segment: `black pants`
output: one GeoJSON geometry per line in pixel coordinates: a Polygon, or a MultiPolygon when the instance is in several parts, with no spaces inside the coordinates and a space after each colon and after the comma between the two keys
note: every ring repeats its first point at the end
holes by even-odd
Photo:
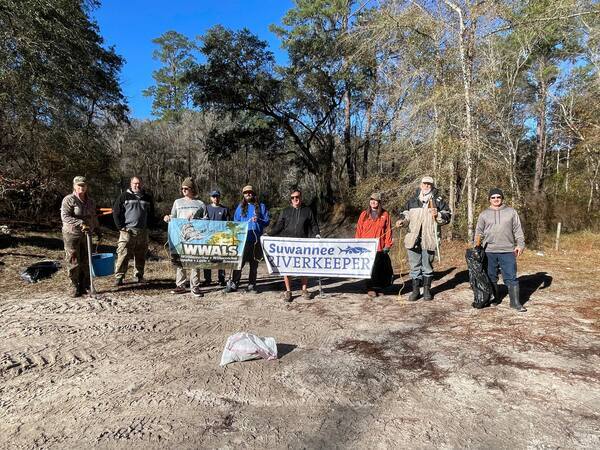
{"type": "Polygon", "coordinates": [[[242,266],[240,270],[233,270],[232,282],[238,287],[241,279],[242,270],[246,263],[249,263],[249,271],[248,284],[255,285],[257,278],[257,273],[259,261],[263,259],[262,248],[260,242],[246,242],[244,249],[242,262],[242,266]]]}
{"type": "MultiPolygon", "coordinates": [[[[209,282],[212,281],[212,273],[211,275],[212,270],[210,269],[204,269],[204,279],[209,282]]],[[[220,282],[224,282],[225,280],[225,270],[219,268],[218,273],[218,281],[220,282]]]]}
{"type": "Polygon", "coordinates": [[[393,270],[389,254],[379,251],[376,255],[374,262],[371,279],[366,280],[367,289],[379,288],[382,289],[387,287],[393,283],[393,270]]]}

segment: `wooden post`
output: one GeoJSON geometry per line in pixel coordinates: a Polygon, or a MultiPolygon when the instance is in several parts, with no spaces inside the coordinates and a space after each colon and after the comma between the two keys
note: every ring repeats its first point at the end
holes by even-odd
{"type": "Polygon", "coordinates": [[[557,225],[556,235],[555,246],[555,250],[558,251],[559,249],[559,245],[561,230],[561,226],[562,226],[561,222],[558,222],[557,225]]]}

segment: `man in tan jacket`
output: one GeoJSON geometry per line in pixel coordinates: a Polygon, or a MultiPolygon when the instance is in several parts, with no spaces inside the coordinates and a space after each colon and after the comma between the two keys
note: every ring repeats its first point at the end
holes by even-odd
{"type": "Polygon", "coordinates": [[[420,295],[420,285],[423,284],[423,300],[432,300],[433,296],[430,289],[433,278],[433,262],[439,238],[438,228],[450,221],[451,213],[447,204],[438,193],[434,186],[434,179],[429,176],[424,176],[421,180],[420,186],[413,197],[409,199],[401,215],[401,219],[396,222],[397,227],[408,225],[409,228],[403,243],[408,250],[408,258],[410,266],[410,274],[412,281],[412,292],[409,297],[408,301],[416,301],[420,295]]]}

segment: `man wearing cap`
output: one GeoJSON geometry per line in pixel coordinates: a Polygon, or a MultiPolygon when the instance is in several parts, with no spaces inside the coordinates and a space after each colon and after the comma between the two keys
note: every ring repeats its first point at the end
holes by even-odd
{"type": "Polygon", "coordinates": [[[116,226],[120,233],[117,248],[117,258],[115,274],[115,286],[121,286],[128,268],[129,259],[134,258],[134,280],[142,283],[144,275],[146,254],[148,249],[148,226],[154,224],[154,202],[151,194],[145,191],[141,177],[135,176],[130,179],[130,187],[115,200],[113,207],[113,218],[116,226]]]}
{"type": "Polygon", "coordinates": [[[410,198],[401,214],[401,219],[396,222],[397,226],[409,225],[404,241],[405,246],[408,250],[408,258],[410,266],[410,274],[412,281],[412,292],[408,298],[409,301],[416,301],[420,295],[420,285],[423,285],[423,299],[428,301],[434,299],[430,289],[433,278],[433,262],[440,237],[438,231],[439,226],[449,223],[451,216],[451,212],[447,204],[442,198],[435,187],[433,178],[429,176],[424,176],[414,196],[410,198]]]}
{"type": "MultiPolygon", "coordinates": [[[[222,205],[220,203],[221,194],[219,190],[213,190],[210,194],[211,204],[207,205],[205,218],[206,220],[225,221],[231,220],[229,208],[222,205]]],[[[218,279],[221,286],[226,286],[225,277],[225,271],[222,269],[218,269],[218,279]]],[[[210,268],[204,270],[205,285],[209,285],[212,281],[211,272],[210,268]]]]}
{"type": "Polygon", "coordinates": [[[522,254],[525,246],[525,241],[520,219],[517,211],[503,203],[504,193],[498,188],[494,188],[489,191],[488,197],[490,206],[479,215],[475,233],[475,242],[483,242],[487,259],[487,272],[494,291],[494,299],[491,303],[496,305],[500,303],[498,284],[498,268],[501,271],[504,283],[507,286],[510,300],[510,307],[519,312],[527,311],[521,304],[517,272],[516,258],[522,254]]]}
{"type": "MultiPolygon", "coordinates": [[[[244,222],[248,222],[248,229],[242,262],[242,268],[247,262],[250,266],[247,293],[257,293],[256,284],[258,265],[259,261],[263,259],[262,249],[260,243],[260,237],[270,221],[269,213],[265,205],[259,202],[252,186],[247,184],[242,190],[243,198],[236,208],[233,217],[233,221],[244,222]]],[[[241,269],[239,270],[234,270],[232,277],[225,289],[226,293],[232,292],[238,289],[241,278],[241,269]]]]}
{"type": "Polygon", "coordinates": [[[86,238],[85,234],[98,230],[98,222],[95,203],[90,197],[86,178],[82,176],[76,176],[73,180],[73,192],[63,198],[61,205],[62,232],[68,271],[72,286],[71,297],[78,297],[84,294],[90,285],[88,255],[86,238]]]}
{"type": "MultiPolygon", "coordinates": [[[[297,238],[309,238],[320,237],[319,227],[315,217],[310,207],[306,206],[302,203],[302,194],[300,189],[294,188],[290,193],[290,206],[284,209],[278,219],[275,225],[270,232],[270,236],[277,236],[297,238]]],[[[285,302],[292,302],[291,280],[291,276],[284,276],[284,284],[286,289],[283,298],[285,302]]],[[[302,291],[302,297],[306,300],[310,300],[311,296],[308,290],[308,281],[307,277],[301,277],[302,291]]]]}

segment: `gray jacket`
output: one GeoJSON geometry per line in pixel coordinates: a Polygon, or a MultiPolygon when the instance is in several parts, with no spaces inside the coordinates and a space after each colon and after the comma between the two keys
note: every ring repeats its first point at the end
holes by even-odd
{"type": "Polygon", "coordinates": [[[478,236],[483,236],[482,245],[486,246],[486,252],[495,253],[512,252],[517,246],[521,248],[525,248],[525,241],[520,219],[517,212],[513,208],[503,205],[498,209],[488,208],[479,215],[475,233],[476,241],[478,236]]]}

